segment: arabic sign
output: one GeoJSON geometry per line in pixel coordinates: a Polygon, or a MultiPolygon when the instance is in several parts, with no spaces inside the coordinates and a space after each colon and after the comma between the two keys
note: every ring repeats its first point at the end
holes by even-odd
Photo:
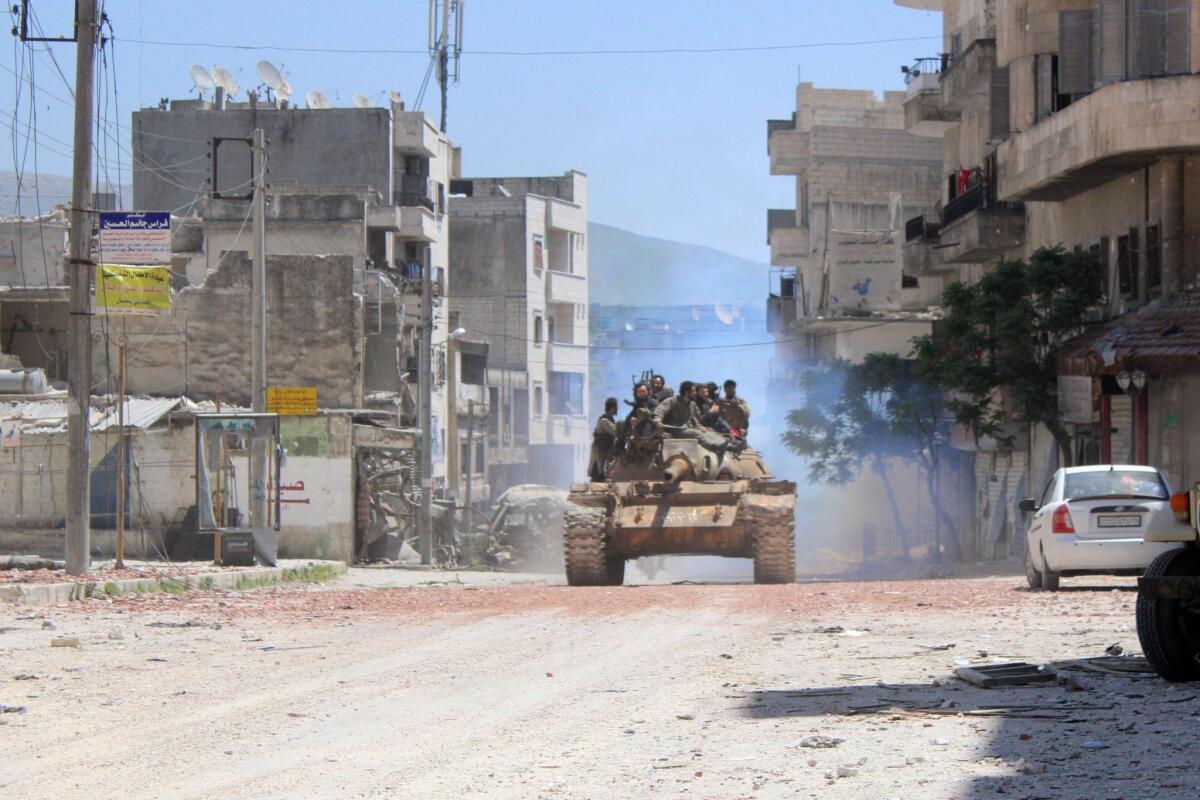
{"type": "Polygon", "coordinates": [[[97,268],[95,308],[110,314],[153,316],[169,314],[171,308],[170,267],[146,267],[112,264],[99,264],[97,268]]]}
{"type": "Polygon", "coordinates": [[[885,231],[851,232],[831,231],[831,260],[829,292],[829,306],[834,309],[854,308],[876,310],[896,310],[901,306],[902,270],[902,245],[896,233],[885,231]]]}
{"type": "Polygon", "coordinates": [[[317,416],[317,391],[315,387],[267,387],[267,412],[278,414],[282,416],[317,416]]]}
{"type": "Polygon", "coordinates": [[[127,264],[165,264],[171,261],[171,216],[169,212],[138,211],[134,212],[100,212],[100,261],[127,264]]]}

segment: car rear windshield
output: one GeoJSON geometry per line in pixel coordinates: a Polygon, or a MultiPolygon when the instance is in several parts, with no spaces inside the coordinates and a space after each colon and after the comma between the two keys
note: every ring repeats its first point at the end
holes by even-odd
{"type": "Polygon", "coordinates": [[[1124,470],[1110,470],[1106,471],[1093,471],[1067,474],[1064,490],[1064,500],[1114,496],[1131,496],[1162,499],[1167,499],[1168,493],[1159,475],[1155,472],[1124,470]]]}

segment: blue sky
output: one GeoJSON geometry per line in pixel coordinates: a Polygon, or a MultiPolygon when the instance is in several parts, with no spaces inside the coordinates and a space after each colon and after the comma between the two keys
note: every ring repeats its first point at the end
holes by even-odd
{"type": "MultiPolygon", "coordinates": [[[[764,120],[790,115],[797,76],[821,86],[881,90],[901,88],[900,64],[938,51],[939,15],[895,7],[890,0],[794,1],[637,0],[467,0],[461,84],[450,92],[448,130],[464,153],[464,172],[469,175],[556,174],[573,167],[589,173],[592,219],[646,234],[710,246],[765,262],[765,208],[794,205],[792,180],[768,175],[764,120]],[[882,40],[886,43],[735,53],[535,56],[491,55],[470,51],[592,50],[743,47],[882,40]]],[[[339,105],[349,105],[356,91],[382,100],[384,90],[395,89],[412,105],[427,67],[425,0],[342,0],[336,3],[227,0],[170,1],[108,0],[107,9],[116,38],[114,81],[123,126],[134,107],[189,94],[188,65],[224,65],[250,87],[257,83],[253,65],[262,57],[280,65],[301,99],[308,88],[320,89],[339,105]],[[271,45],[301,48],[349,48],[422,51],[411,54],[299,52],[268,49],[227,49],[214,44],[271,45]]],[[[71,141],[71,107],[42,93],[37,104],[39,134],[71,141]]],[[[10,127],[15,95],[14,52],[0,60],[0,106],[10,127]]],[[[70,173],[63,144],[44,137],[38,160],[42,173],[70,173]]],[[[67,98],[67,89],[44,52],[33,62],[39,90],[67,98]]],[[[33,0],[45,30],[62,30],[71,4],[63,0],[33,0]]],[[[73,45],[50,45],[66,77],[74,79],[73,45]]],[[[12,130],[3,126],[0,169],[13,167],[12,130]]],[[[437,114],[436,91],[431,87],[421,109],[437,114]]],[[[28,123],[28,107],[21,107],[18,128],[28,123]]]]}

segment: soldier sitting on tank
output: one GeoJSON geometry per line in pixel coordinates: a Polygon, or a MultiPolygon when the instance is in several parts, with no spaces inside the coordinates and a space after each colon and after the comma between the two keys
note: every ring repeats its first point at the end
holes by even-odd
{"type": "Polygon", "coordinates": [[[665,385],[665,380],[663,376],[655,374],[651,380],[651,392],[654,400],[659,403],[674,395],[673,389],[665,385]]]}
{"type": "Polygon", "coordinates": [[[730,429],[727,423],[721,418],[720,409],[716,399],[715,391],[717,387],[715,383],[696,383],[697,422],[703,427],[709,428],[723,434],[730,434],[730,429]]]}
{"type": "Polygon", "coordinates": [[[668,437],[675,438],[696,439],[703,447],[721,455],[731,444],[725,437],[700,427],[696,418],[696,407],[694,402],[695,386],[691,381],[685,381],[680,384],[679,393],[660,403],[654,413],[655,424],[662,428],[668,437]]]}
{"type": "Polygon", "coordinates": [[[722,419],[729,425],[732,434],[742,439],[747,438],[750,414],[749,407],[745,400],[737,396],[736,389],[737,384],[734,380],[730,379],[724,382],[725,395],[719,402],[722,419]]]}
{"type": "Polygon", "coordinates": [[[626,425],[630,427],[634,426],[638,420],[653,413],[657,405],[653,397],[650,385],[644,382],[639,382],[634,387],[634,397],[632,401],[627,400],[626,404],[632,407],[625,420],[626,425]]]}

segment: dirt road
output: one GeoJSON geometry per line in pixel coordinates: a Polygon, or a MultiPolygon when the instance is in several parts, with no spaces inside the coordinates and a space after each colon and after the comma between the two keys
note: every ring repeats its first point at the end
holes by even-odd
{"type": "Polygon", "coordinates": [[[1193,744],[1200,690],[1143,677],[1072,671],[1080,692],[1062,687],[980,690],[950,678],[957,660],[1048,660],[1100,655],[1114,641],[1136,650],[1131,591],[1119,580],[1055,595],[1029,593],[1014,578],[783,586],[672,586],[578,589],[541,585],[498,585],[495,577],[389,589],[390,577],[354,570],[334,586],[99,602],[37,612],[0,607],[0,703],[27,711],[0,714],[0,797],[32,800],[79,795],[95,798],[646,798],[1132,798],[1197,797],[1200,780],[1193,744]],[[52,638],[79,638],[79,648],[49,646],[52,638]]]}

